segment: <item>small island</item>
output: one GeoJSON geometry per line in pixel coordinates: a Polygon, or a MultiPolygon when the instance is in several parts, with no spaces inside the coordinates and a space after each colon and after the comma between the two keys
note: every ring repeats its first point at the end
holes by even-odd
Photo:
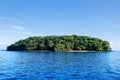
{"type": "Polygon", "coordinates": [[[81,51],[111,51],[110,45],[108,41],[104,41],[98,38],[96,38],[85,36],[72,35],[68,36],[69,35],[65,35],[61,36],[43,36],[45,37],[38,36],[30,37],[26,39],[22,40],[20,40],[9,46],[7,48],[8,51],[48,51],[63,52],[81,51]]]}

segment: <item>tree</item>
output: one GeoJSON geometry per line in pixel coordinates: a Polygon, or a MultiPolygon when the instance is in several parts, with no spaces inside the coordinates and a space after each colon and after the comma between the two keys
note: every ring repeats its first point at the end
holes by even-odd
{"type": "Polygon", "coordinates": [[[12,44],[6,48],[8,49],[6,50],[16,51],[31,50],[29,51],[38,50],[42,50],[57,51],[66,51],[77,50],[81,51],[82,50],[97,51],[111,51],[110,45],[108,41],[102,41],[101,39],[89,37],[87,36],[82,36],[72,35],[70,36],[65,35],[61,36],[54,36],[36,37],[37,36],[26,38],[28,39],[20,40],[18,41],[13,44],[12,44]]]}
{"type": "Polygon", "coordinates": [[[57,44],[54,49],[54,50],[58,52],[59,51],[66,51],[65,46],[64,44],[57,44]]]}

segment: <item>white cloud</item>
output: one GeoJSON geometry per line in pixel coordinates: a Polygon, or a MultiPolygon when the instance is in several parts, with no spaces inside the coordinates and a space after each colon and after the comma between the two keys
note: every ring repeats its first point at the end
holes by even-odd
{"type": "Polygon", "coordinates": [[[7,17],[0,16],[0,20],[11,21],[13,21],[19,23],[21,22],[19,20],[15,18],[7,17]]]}
{"type": "Polygon", "coordinates": [[[39,34],[27,31],[24,27],[20,26],[13,25],[9,25],[9,28],[11,28],[17,31],[14,31],[18,34],[26,36],[38,36],[39,34]]]}
{"type": "Polygon", "coordinates": [[[24,28],[20,26],[16,26],[14,25],[10,27],[17,30],[24,30],[24,28]]]}
{"type": "Polygon", "coordinates": [[[112,50],[120,50],[120,42],[110,42],[110,43],[112,50]]]}

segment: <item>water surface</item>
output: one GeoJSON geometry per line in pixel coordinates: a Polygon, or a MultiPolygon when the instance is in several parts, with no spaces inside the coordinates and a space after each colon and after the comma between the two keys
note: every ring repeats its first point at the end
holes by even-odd
{"type": "Polygon", "coordinates": [[[64,53],[46,52],[16,52],[0,51],[0,80],[119,80],[120,78],[120,52],[101,52],[81,53],[64,53]]]}

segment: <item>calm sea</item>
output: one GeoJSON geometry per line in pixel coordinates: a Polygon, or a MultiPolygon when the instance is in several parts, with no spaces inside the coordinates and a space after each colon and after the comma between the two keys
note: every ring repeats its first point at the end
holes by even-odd
{"type": "Polygon", "coordinates": [[[64,53],[46,52],[16,52],[4,51],[0,51],[0,80],[120,80],[120,52],[104,52],[84,53],[64,53]]]}

